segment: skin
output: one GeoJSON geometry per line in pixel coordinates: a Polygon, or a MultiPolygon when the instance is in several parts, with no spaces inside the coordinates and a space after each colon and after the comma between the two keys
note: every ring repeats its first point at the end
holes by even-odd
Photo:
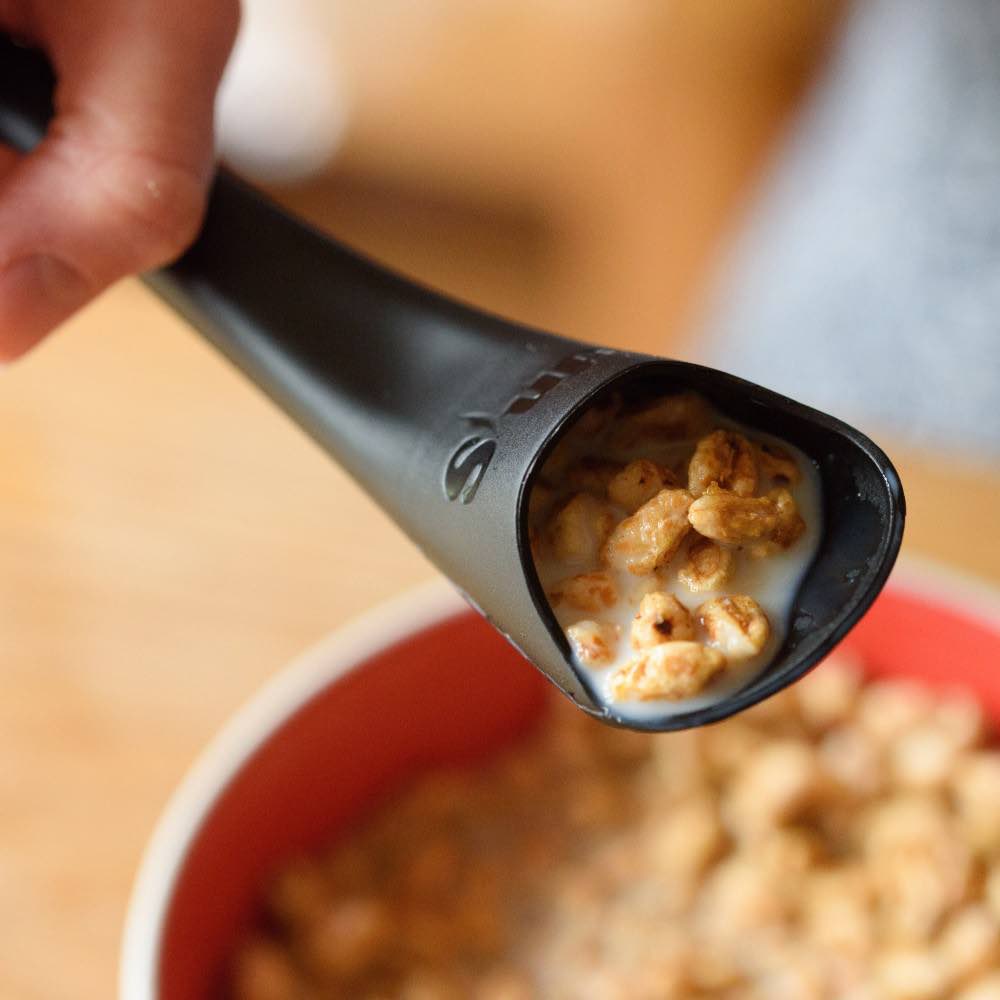
{"type": "Polygon", "coordinates": [[[27,157],[0,146],[0,361],[17,358],[117,279],[167,263],[188,247],[199,229],[214,164],[213,137],[214,96],[240,20],[238,0],[0,0],[0,30],[25,38],[46,51],[57,73],[56,116],[43,142],[27,157]]]}

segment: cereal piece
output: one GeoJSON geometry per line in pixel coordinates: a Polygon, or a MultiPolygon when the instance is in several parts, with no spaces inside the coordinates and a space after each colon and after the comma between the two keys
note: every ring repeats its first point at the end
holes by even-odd
{"type": "Polygon", "coordinates": [[[723,940],[758,928],[783,922],[787,915],[783,900],[773,889],[769,876],[748,858],[736,854],[720,862],[707,878],[695,911],[695,925],[703,933],[723,940]]]}
{"type": "Polygon", "coordinates": [[[697,611],[698,618],[708,634],[712,645],[719,649],[729,661],[733,661],[751,658],[762,651],[770,635],[770,624],[766,615],[755,600],[747,595],[735,595],[711,599],[700,606],[697,611]]]}
{"type": "Polygon", "coordinates": [[[982,707],[974,697],[964,692],[955,692],[945,697],[935,708],[935,718],[938,725],[949,734],[955,745],[960,749],[971,749],[980,744],[986,734],[986,724],[982,707]]]}
{"type": "Polygon", "coordinates": [[[881,749],[869,734],[855,723],[845,723],[832,729],[824,735],[818,749],[820,763],[826,773],[842,788],[858,798],[866,798],[880,793],[887,783],[884,764],[881,755],[881,749]]]}
{"type": "Polygon", "coordinates": [[[848,974],[848,984],[837,996],[837,1000],[884,1000],[877,992],[875,987],[867,978],[865,974],[868,970],[859,971],[857,966],[847,966],[851,970],[848,974]]]}
{"type": "Polygon", "coordinates": [[[785,946],[774,949],[775,956],[767,966],[761,969],[755,983],[757,988],[753,996],[769,1000],[826,1000],[829,994],[824,984],[824,976],[818,960],[820,956],[810,953],[810,949],[785,946]]]}
{"type": "MultiPolygon", "coordinates": [[[[653,954],[646,957],[642,965],[630,970],[628,974],[620,979],[622,1000],[680,1000],[691,995],[691,983],[690,970],[692,949],[689,942],[667,942],[653,954]]],[[[604,994],[588,994],[596,1000],[605,1000],[604,994]]]]}
{"type": "Polygon", "coordinates": [[[698,436],[706,430],[711,420],[711,413],[705,400],[697,394],[685,392],[662,398],[623,418],[611,434],[611,446],[615,448],[628,448],[643,440],[656,439],[670,441],[680,441],[698,436]]]}
{"type": "Polygon", "coordinates": [[[966,905],[952,916],[942,932],[939,943],[939,951],[954,981],[962,981],[995,968],[1000,957],[1000,925],[992,912],[981,904],[966,905]]]}
{"type": "Polygon", "coordinates": [[[750,755],[737,773],[723,797],[723,816],[728,826],[740,836],[753,837],[797,818],[823,792],[822,776],[813,747],[797,739],[770,742],[750,755]]]}
{"type": "Polygon", "coordinates": [[[721,589],[732,576],[734,565],[734,558],[731,550],[723,547],[707,538],[698,537],[693,544],[689,547],[685,563],[678,572],[678,580],[693,592],[709,591],[721,589]]]}
{"type": "Polygon", "coordinates": [[[797,902],[801,891],[801,881],[816,870],[825,857],[826,849],[821,836],[816,832],[805,828],[787,827],[778,827],[769,830],[741,845],[744,851],[760,869],[770,876],[775,886],[775,891],[783,895],[790,907],[797,902]]]}
{"type": "Polygon", "coordinates": [[[877,681],[867,685],[862,694],[858,715],[859,724],[878,741],[885,744],[899,737],[902,733],[927,717],[934,705],[925,690],[912,683],[895,680],[891,681],[877,681]]]}
{"type": "Polygon", "coordinates": [[[767,495],[768,499],[772,500],[776,508],[778,517],[777,523],[771,534],[771,539],[782,549],[787,549],[801,537],[805,530],[805,523],[798,511],[796,503],[790,492],[785,488],[771,489],[767,495]]]}
{"type": "Polygon", "coordinates": [[[954,1000],[1000,1000],[1000,972],[992,972],[971,983],[956,996],[954,1000]]]}
{"type": "Polygon", "coordinates": [[[532,986],[529,978],[511,969],[498,969],[489,973],[477,985],[472,995],[472,1000],[535,1000],[537,995],[532,986]]]}
{"type": "Polygon", "coordinates": [[[398,991],[393,994],[396,1000],[465,1000],[465,993],[453,976],[439,970],[420,970],[411,974],[401,983],[398,991]]]}
{"type": "Polygon", "coordinates": [[[360,895],[369,890],[378,868],[371,855],[359,841],[350,840],[338,845],[337,849],[322,859],[322,865],[326,879],[330,887],[330,895],[335,898],[346,895],[360,895]]]}
{"type": "Polygon", "coordinates": [[[927,941],[950,909],[964,898],[971,874],[971,858],[942,802],[934,795],[909,793],[886,799],[872,811],[862,838],[862,847],[878,898],[884,932],[895,940],[916,943],[927,941]]]}
{"type": "Polygon", "coordinates": [[[762,476],[769,478],[777,485],[794,485],[799,482],[801,475],[798,465],[791,453],[775,444],[761,442],[756,445],[756,456],[757,464],[762,476]]]}
{"type": "Polygon", "coordinates": [[[663,592],[656,592],[646,595],[641,601],[639,611],[631,625],[631,644],[634,649],[646,649],[671,640],[693,640],[695,636],[692,618],[687,608],[674,596],[663,592]]]}
{"type": "Polygon", "coordinates": [[[696,881],[724,850],[726,839],[713,798],[706,794],[692,796],[672,807],[667,815],[651,824],[646,834],[646,856],[652,869],[670,877],[696,881]]]}
{"type": "Polygon", "coordinates": [[[320,978],[336,980],[361,974],[378,961],[385,946],[395,936],[390,913],[383,902],[374,897],[337,899],[331,903],[322,919],[314,922],[305,930],[301,943],[303,958],[310,970],[320,978]]]}
{"type": "MultiPolygon", "coordinates": [[[[719,995],[736,1000],[750,1000],[755,994],[743,992],[740,988],[747,985],[745,971],[736,954],[720,947],[710,948],[692,948],[688,972],[690,983],[698,997],[719,995]]],[[[680,1000],[691,995],[690,991],[678,991],[676,1000],[680,1000]]]]}
{"type": "Polygon", "coordinates": [[[459,948],[458,928],[452,914],[444,912],[442,907],[434,908],[425,903],[408,916],[405,929],[405,946],[406,966],[410,968],[431,967],[447,967],[459,948]]]}
{"type": "Polygon", "coordinates": [[[839,723],[844,722],[854,707],[860,690],[862,677],[858,665],[843,659],[825,661],[818,669],[814,670],[791,688],[800,714],[806,725],[813,731],[823,731],[839,723]]]}
{"type": "Polygon", "coordinates": [[[677,700],[696,696],[725,668],[725,657],[718,651],[690,641],[673,641],[660,644],[642,652],[616,670],[610,677],[608,691],[612,700],[646,700],[658,698],[677,700]]]}
{"type": "Polygon", "coordinates": [[[952,773],[960,750],[951,734],[937,722],[936,717],[920,723],[901,734],[891,747],[889,756],[890,774],[899,785],[906,788],[928,788],[943,785],[952,773]]]}
{"type": "Polygon", "coordinates": [[[936,847],[951,840],[950,833],[951,829],[947,809],[938,797],[928,793],[906,793],[885,798],[868,816],[865,825],[865,852],[872,860],[902,853],[932,853],[936,847]]]}
{"type": "Polygon", "coordinates": [[[700,497],[711,484],[742,497],[752,497],[756,491],[758,479],[754,451],[748,440],[742,434],[719,429],[701,439],[689,464],[688,485],[689,492],[695,497],[700,497]]]}
{"type": "Polygon", "coordinates": [[[549,591],[549,597],[553,604],[564,603],[576,609],[588,612],[599,612],[614,605],[617,600],[617,590],[613,577],[608,572],[596,571],[577,575],[560,581],[549,591]]]}
{"type": "Polygon", "coordinates": [[[460,892],[454,902],[455,931],[461,948],[468,957],[482,959],[500,957],[503,950],[509,943],[509,928],[503,917],[501,897],[503,890],[497,882],[489,877],[489,869],[477,870],[473,868],[469,873],[460,892]]]}
{"type": "Polygon", "coordinates": [[[570,564],[581,565],[593,563],[613,526],[615,517],[605,503],[586,493],[578,493],[556,515],[550,524],[550,534],[553,550],[556,557],[570,564]]]}
{"type": "Polygon", "coordinates": [[[879,996],[887,1000],[942,1000],[949,983],[948,971],[944,963],[932,953],[919,949],[899,949],[883,953],[877,964],[877,981],[880,991],[879,996]]]}
{"type": "Polygon", "coordinates": [[[801,906],[807,935],[821,947],[862,959],[869,955],[875,942],[875,932],[871,904],[871,894],[867,876],[861,866],[841,867],[813,873],[802,883],[801,906]]]}
{"type": "Polygon", "coordinates": [[[559,996],[560,1000],[619,1000],[636,1000],[631,984],[627,985],[621,973],[614,969],[601,965],[590,955],[583,954],[575,956],[571,965],[577,967],[568,972],[559,996]]]}
{"type": "Polygon", "coordinates": [[[565,630],[576,656],[583,665],[593,667],[605,666],[613,660],[614,648],[619,638],[620,628],[616,625],[588,620],[584,620],[571,625],[565,630]]]}
{"type": "Polygon", "coordinates": [[[329,889],[322,867],[316,860],[309,858],[297,858],[287,864],[278,874],[271,888],[268,900],[270,914],[285,926],[292,928],[310,923],[326,911],[329,901],[329,889]]]}
{"type": "Polygon", "coordinates": [[[966,755],[957,766],[954,778],[954,792],[960,827],[966,840],[975,850],[996,854],[1000,849],[1000,754],[996,751],[978,751],[966,755]]]}
{"type": "Polygon", "coordinates": [[[682,392],[663,397],[630,416],[633,421],[642,425],[652,427],[665,434],[682,438],[693,438],[710,418],[709,408],[704,398],[694,392],[682,392]]]}
{"type": "Polygon", "coordinates": [[[594,831],[611,826],[615,820],[621,818],[622,808],[622,797],[617,787],[598,776],[586,774],[581,776],[573,784],[567,807],[566,819],[579,832],[583,830],[594,831]]]}
{"type": "Polygon", "coordinates": [[[644,575],[652,572],[659,566],[669,561],[677,551],[689,529],[687,513],[692,499],[687,490],[665,489],[614,528],[603,550],[603,560],[611,567],[625,570],[636,575],[644,575]]]}
{"type": "Polygon", "coordinates": [[[570,467],[565,474],[563,485],[575,492],[580,491],[590,493],[602,499],[608,490],[610,484],[621,471],[621,464],[591,457],[585,457],[570,467]]]}
{"type": "Polygon", "coordinates": [[[267,940],[254,938],[240,948],[236,959],[233,977],[233,1000],[300,1000],[304,993],[304,984],[290,957],[283,948],[267,940]]]}
{"type": "Polygon", "coordinates": [[[700,535],[725,543],[737,543],[759,539],[768,539],[778,524],[778,512],[773,500],[766,497],[742,497],[714,486],[709,486],[705,493],[690,504],[688,515],[691,524],[700,535]]]}
{"type": "Polygon", "coordinates": [[[461,853],[455,838],[445,833],[427,835],[413,851],[398,877],[400,888],[410,895],[428,898],[442,898],[453,894],[461,872],[461,853]]]}
{"type": "Polygon", "coordinates": [[[607,496],[611,502],[633,513],[664,489],[676,486],[676,481],[669,470],[647,459],[638,459],[631,462],[613,476],[607,483],[607,496]]]}
{"type": "Polygon", "coordinates": [[[770,491],[766,498],[774,503],[777,514],[777,522],[768,536],[753,542],[748,548],[749,553],[754,559],[768,558],[788,549],[805,533],[805,523],[799,514],[795,500],[786,488],[778,488],[770,491]]]}
{"type": "Polygon", "coordinates": [[[995,917],[1000,921],[1000,863],[995,862],[987,867],[983,888],[983,898],[995,917]]]}

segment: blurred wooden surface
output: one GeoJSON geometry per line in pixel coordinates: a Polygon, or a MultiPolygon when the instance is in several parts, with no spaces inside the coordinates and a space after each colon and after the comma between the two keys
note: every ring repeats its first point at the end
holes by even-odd
{"type": "MultiPolygon", "coordinates": [[[[130,882],[158,812],[194,756],[233,709],[288,660],[338,624],[433,572],[411,545],[336,467],[137,283],[120,285],[28,359],[0,375],[0,678],[0,998],[105,998],[113,995],[119,936],[130,882]]],[[[808,25],[775,33],[764,55],[705,6],[685,0],[675,6],[685,17],[658,33],[665,48],[630,61],[638,31],[611,39],[603,50],[581,31],[575,91],[564,38],[556,94],[545,92],[545,46],[535,38],[513,104],[493,108],[493,145],[485,105],[505,59],[531,28],[508,26],[501,48],[468,19],[454,28],[465,47],[430,49],[438,78],[415,73],[410,105],[377,102],[369,79],[366,110],[334,178],[284,196],[364,248],[434,284],[517,318],[603,341],[659,352],[685,349],[677,337],[718,243],[797,91],[803,70],[780,59],[817,51],[808,25]],[[447,104],[449,51],[453,75],[474,77],[467,103],[447,104]],[[541,125],[531,123],[531,94],[542,90],[541,125]],[[670,128],[645,128],[658,106],[670,128]],[[635,106],[634,120],[602,133],[635,106]]],[[[902,456],[900,463],[910,502],[907,548],[1000,580],[1000,537],[987,529],[1000,498],[1000,473],[957,467],[935,456],[902,456]]],[[[746,20],[769,7],[764,0],[743,0],[732,7],[746,20]]]]}

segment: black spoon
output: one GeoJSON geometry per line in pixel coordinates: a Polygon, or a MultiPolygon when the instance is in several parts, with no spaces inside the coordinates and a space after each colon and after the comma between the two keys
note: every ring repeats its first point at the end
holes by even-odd
{"type": "MultiPolygon", "coordinates": [[[[800,677],[836,645],[865,612],[885,582],[901,543],[905,503],[898,476],[885,454],[865,436],[838,420],[734,376],[695,365],[597,347],[528,329],[467,307],[390,273],[292,217],[224,171],[219,171],[200,237],[182,259],[145,280],[293,417],[361,483],[493,625],[580,707],[610,723],[648,730],[680,729],[720,720],[773,694],[800,677]],[[795,597],[786,639],[771,664],[749,684],[705,708],[630,721],[599,701],[572,654],[538,581],[527,540],[526,509],[533,477],[562,433],[591,402],[608,391],[643,392],[694,389],[732,419],[790,441],[814,461],[822,481],[823,531],[819,549],[795,597]]],[[[0,39],[0,140],[27,151],[40,139],[52,114],[53,73],[42,54],[0,39]]],[[[469,663],[469,670],[489,669],[489,664],[469,663]]]]}

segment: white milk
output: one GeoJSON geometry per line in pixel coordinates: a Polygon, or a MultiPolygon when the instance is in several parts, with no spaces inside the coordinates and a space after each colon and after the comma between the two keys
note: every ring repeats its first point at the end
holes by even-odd
{"type": "MultiPolygon", "coordinates": [[[[692,592],[678,580],[677,573],[685,561],[688,541],[682,544],[677,555],[654,574],[638,576],[623,570],[614,574],[620,595],[617,606],[589,614],[563,604],[552,609],[562,628],[587,618],[619,625],[621,633],[612,663],[604,667],[581,666],[580,671],[592,678],[595,690],[623,716],[639,719],[669,715],[705,707],[751,681],[772,659],[787,633],[794,595],[818,548],[822,527],[820,476],[814,465],[801,451],[779,439],[718,416],[714,426],[738,431],[754,442],[777,445],[794,457],[801,475],[798,483],[789,487],[807,529],[789,549],[765,558],[756,558],[737,550],[734,573],[722,590],[692,592]],[[719,596],[745,594],[754,598],[765,612],[771,624],[771,635],[764,649],[756,657],[728,665],[710,686],[696,697],[680,700],[613,701],[606,692],[611,672],[636,655],[630,644],[630,628],[643,595],[653,589],[671,593],[693,613],[700,642],[706,638],[697,622],[696,609],[706,601],[719,596]]],[[[574,453],[620,461],[642,457],[666,465],[675,464],[678,456],[692,453],[695,442],[657,444],[646,442],[624,452],[595,452],[592,447],[573,448],[574,453]]],[[[557,582],[569,576],[603,567],[570,567],[549,555],[535,565],[546,593],[557,582]]],[[[628,511],[614,507],[618,520],[628,515],[628,511]]],[[[762,478],[760,493],[766,492],[769,484],[762,478]]]]}

